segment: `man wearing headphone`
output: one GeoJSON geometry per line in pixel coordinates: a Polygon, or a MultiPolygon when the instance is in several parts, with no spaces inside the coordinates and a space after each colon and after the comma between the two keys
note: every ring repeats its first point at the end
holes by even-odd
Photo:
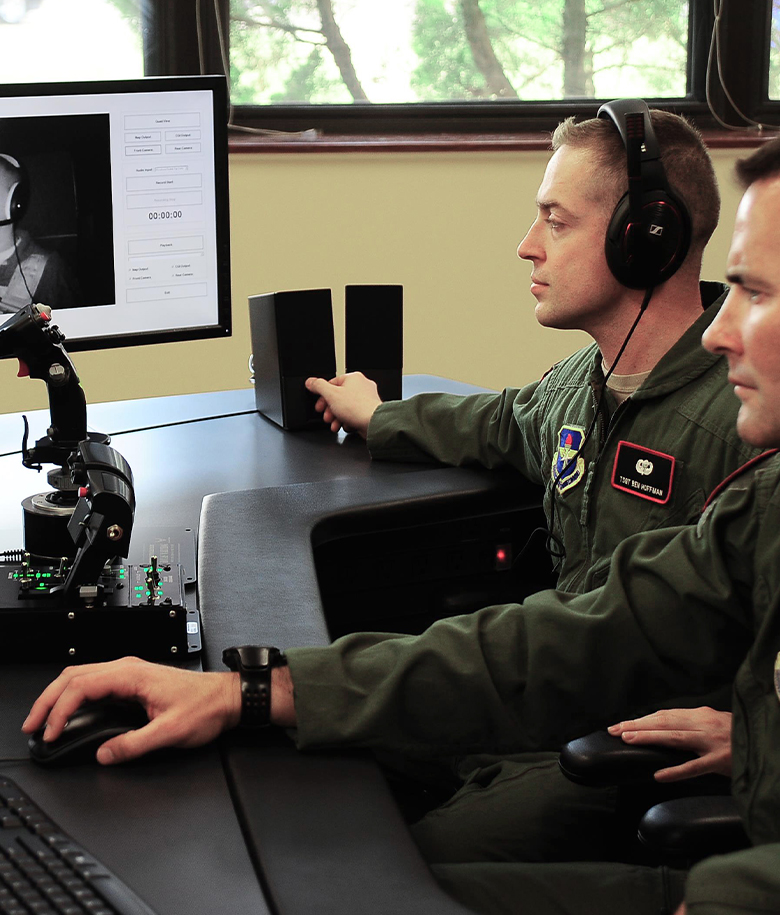
{"type": "MultiPolygon", "coordinates": [[[[553,152],[537,196],[538,216],[517,250],[531,265],[537,319],[543,326],[586,330],[596,342],[553,367],[539,382],[500,393],[459,397],[434,393],[381,405],[373,383],[360,374],[307,381],[327,424],[363,435],[374,459],[441,461],[453,465],[510,466],[543,487],[559,590],[584,593],[604,583],[613,551],[625,538],[639,531],[697,522],[706,497],[722,479],[757,452],[737,437],[735,423],[738,404],[727,381],[726,360],[701,348],[701,336],[716,315],[725,290],[720,284],[698,282],[703,252],[719,218],[719,195],[712,165],[698,133],[681,118],[629,99],[603,105],[598,117],[578,124],[568,118],[552,134],[553,152]]],[[[615,845],[613,792],[582,788],[566,781],[558,770],[556,747],[539,744],[517,758],[465,757],[454,768],[463,785],[455,795],[412,827],[425,857],[436,862],[495,859],[509,853],[517,860],[575,860],[621,856],[615,845]]],[[[698,753],[700,759],[657,776],[664,782],[712,771],[727,772],[730,760],[728,696],[679,700],[686,708],[647,717],[635,742],[674,742],[698,753]]]]}
{"type": "Polygon", "coordinates": [[[19,160],[7,154],[0,154],[0,313],[12,313],[29,304],[40,302],[55,308],[75,307],[82,304],[77,283],[66,263],[58,253],[44,248],[33,239],[28,232],[18,227],[26,211],[30,194],[29,179],[19,160]]]}
{"type": "Polygon", "coordinates": [[[500,751],[542,739],[563,741],[575,728],[585,732],[613,720],[624,724],[610,729],[628,739],[638,722],[625,720],[634,707],[683,692],[701,692],[733,680],[735,696],[733,792],[752,846],[698,863],[690,872],[607,862],[528,863],[514,860],[511,845],[500,859],[438,865],[432,869],[445,888],[472,911],[488,915],[592,915],[598,913],[645,915],[755,915],[780,912],[780,525],[780,242],[774,229],[780,217],[780,140],[774,139],[737,165],[744,190],[726,268],[732,291],[702,337],[709,352],[725,356],[740,407],[736,422],[743,440],[768,451],[722,485],[696,523],[636,534],[616,549],[605,586],[581,595],[546,590],[525,600],[438,622],[419,636],[384,633],[352,633],[326,647],[289,648],[284,654],[269,646],[238,646],[223,651],[229,671],[197,672],[131,659],[68,668],[38,697],[22,729],[29,734],[46,725],[43,740],[56,740],[79,705],[108,696],[141,701],[150,718],[148,725],[106,741],[96,752],[100,764],[123,763],[163,746],[200,747],[231,727],[293,726],[301,750],[336,746],[398,749],[439,755],[444,748],[500,751]]]}

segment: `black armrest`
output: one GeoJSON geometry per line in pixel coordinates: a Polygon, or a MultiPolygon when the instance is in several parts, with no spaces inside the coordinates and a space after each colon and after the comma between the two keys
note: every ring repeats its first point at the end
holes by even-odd
{"type": "Polygon", "coordinates": [[[680,764],[695,757],[694,753],[658,747],[630,745],[604,731],[599,731],[571,741],[563,747],[559,759],[560,766],[564,774],[575,783],[599,787],[652,781],[654,773],[659,769],[680,764]]]}
{"type": "Polygon", "coordinates": [[[640,840],[647,846],[665,857],[698,858],[735,851],[750,845],[734,799],[729,796],[685,797],[660,803],[649,809],[640,822],[638,832],[640,840]]]}

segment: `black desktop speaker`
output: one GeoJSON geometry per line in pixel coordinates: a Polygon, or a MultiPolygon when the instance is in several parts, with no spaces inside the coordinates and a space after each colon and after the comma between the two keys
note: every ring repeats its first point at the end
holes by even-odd
{"type": "Polygon", "coordinates": [[[403,285],[347,285],[345,291],[345,359],[347,372],[360,371],[377,383],[380,397],[383,401],[401,399],[402,394],[403,338],[403,285]]]}
{"type": "Polygon", "coordinates": [[[331,294],[329,288],[279,292],[249,297],[249,306],[256,407],[258,411],[285,429],[290,431],[311,428],[328,430],[327,426],[314,408],[316,397],[305,389],[305,380],[312,375],[331,379],[336,373],[336,366],[331,294]]]}

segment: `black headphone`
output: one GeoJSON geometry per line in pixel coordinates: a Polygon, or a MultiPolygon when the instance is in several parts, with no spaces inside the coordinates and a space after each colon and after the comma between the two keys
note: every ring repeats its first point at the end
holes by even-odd
{"type": "Polygon", "coordinates": [[[5,200],[0,202],[0,226],[8,225],[19,221],[25,213],[29,199],[30,187],[26,171],[19,161],[10,155],[0,153],[0,160],[4,160],[15,174],[5,200]]]}
{"type": "Polygon", "coordinates": [[[647,289],[656,286],[670,278],[682,264],[687,254],[691,239],[691,220],[686,205],[669,189],[648,107],[642,99],[620,99],[601,105],[596,117],[612,119],[626,148],[629,190],[616,205],[607,231],[605,250],[608,267],[621,284],[634,289],[647,289]]]}

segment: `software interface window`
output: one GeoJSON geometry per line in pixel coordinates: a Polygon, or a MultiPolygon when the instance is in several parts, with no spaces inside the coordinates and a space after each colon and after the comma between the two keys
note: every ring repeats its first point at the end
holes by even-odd
{"type": "Polygon", "coordinates": [[[53,302],[56,320],[70,340],[215,325],[218,295],[217,192],[215,177],[214,96],[210,89],[173,90],[169,91],[109,91],[0,98],[0,153],[13,157],[24,168],[29,188],[29,207],[21,226],[47,249],[54,249],[80,284],[79,305],[60,308],[53,302]]]}

